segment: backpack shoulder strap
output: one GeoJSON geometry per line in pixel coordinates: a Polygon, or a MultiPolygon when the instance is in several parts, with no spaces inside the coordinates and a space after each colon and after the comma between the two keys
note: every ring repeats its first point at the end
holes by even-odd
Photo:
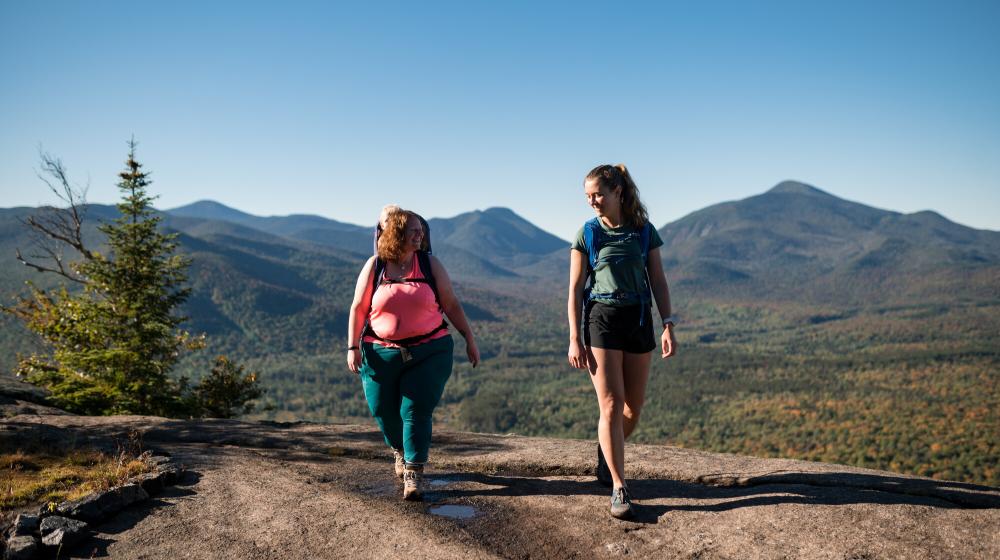
{"type": "Polygon", "coordinates": [[[602,228],[599,222],[599,218],[595,217],[585,223],[583,231],[584,244],[588,252],[588,260],[591,270],[595,269],[598,261],[599,252],[605,241],[605,236],[602,228]]]}
{"type": "MultiPolygon", "coordinates": [[[[382,282],[385,268],[385,261],[376,255],[373,265],[372,279],[371,282],[372,285],[370,297],[368,303],[370,309],[373,303],[374,296],[378,288],[382,282]]],[[[364,326],[362,330],[362,339],[368,335],[377,336],[371,328],[369,317],[366,317],[364,326]]]]}
{"type": "Polygon", "coordinates": [[[369,307],[376,292],[382,281],[386,265],[384,260],[377,256],[376,256],[373,265],[372,287],[371,294],[371,298],[369,301],[369,307]]]}
{"type": "Polygon", "coordinates": [[[648,255],[652,232],[652,226],[648,220],[640,231],[640,244],[642,257],[644,262],[648,259],[648,255]]]}
{"type": "Polygon", "coordinates": [[[436,302],[440,305],[440,301],[435,277],[434,276],[429,252],[421,251],[417,251],[416,254],[418,262],[426,282],[431,288],[434,294],[436,302]]]}
{"type": "Polygon", "coordinates": [[[430,228],[428,223],[423,217],[418,215],[418,218],[424,231],[424,237],[426,242],[427,248],[426,253],[431,254],[432,252],[430,234],[430,228]]]}

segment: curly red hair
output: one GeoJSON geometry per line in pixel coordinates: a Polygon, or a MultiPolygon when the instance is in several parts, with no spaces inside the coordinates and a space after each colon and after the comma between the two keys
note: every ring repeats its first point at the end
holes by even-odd
{"type": "Polygon", "coordinates": [[[390,211],[386,216],[384,229],[377,242],[377,251],[378,257],[386,261],[397,262],[405,254],[406,230],[407,223],[411,216],[420,219],[412,212],[398,208],[390,211]]]}

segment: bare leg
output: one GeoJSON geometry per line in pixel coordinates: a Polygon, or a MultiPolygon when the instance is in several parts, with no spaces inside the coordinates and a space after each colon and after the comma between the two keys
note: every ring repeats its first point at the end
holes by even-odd
{"type": "Polygon", "coordinates": [[[635,354],[623,351],[624,408],[623,413],[623,435],[625,439],[629,437],[637,425],[643,404],[649,375],[652,353],[635,354]]]}
{"type": "Polygon", "coordinates": [[[612,476],[614,487],[622,486],[624,479],[624,447],[623,414],[625,403],[625,390],[622,371],[623,363],[623,352],[619,350],[612,350],[597,348],[587,348],[590,352],[589,369],[596,393],[600,410],[600,418],[598,428],[599,441],[612,476]]]}

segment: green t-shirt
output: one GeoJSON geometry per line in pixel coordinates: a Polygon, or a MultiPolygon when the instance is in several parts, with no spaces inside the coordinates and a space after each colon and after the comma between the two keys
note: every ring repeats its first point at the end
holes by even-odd
{"type": "MultiPolygon", "coordinates": [[[[594,284],[592,290],[594,294],[603,294],[618,293],[613,297],[594,297],[596,301],[612,305],[633,305],[640,302],[639,294],[649,290],[646,278],[646,263],[642,257],[640,237],[640,230],[631,226],[622,226],[615,228],[609,228],[600,220],[601,226],[608,238],[598,253],[598,259],[623,259],[611,265],[598,267],[594,276],[594,284]]],[[[572,248],[583,253],[585,261],[590,258],[584,240],[584,230],[582,226],[576,236],[572,248]]],[[[657,250],[664,243],[655,228],[651,228],[649,243],[649,251],[657,250]]]]}

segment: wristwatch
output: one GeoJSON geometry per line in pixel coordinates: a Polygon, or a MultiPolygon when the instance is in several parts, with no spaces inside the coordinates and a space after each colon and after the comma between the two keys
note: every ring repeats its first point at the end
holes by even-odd
{"type": "Polygon", "coordinates": [[[662,325],[665,329],[666,328],[668,324],[673,325],[675,325],[676,322],[674,316],[670,315],[671,316],[664,317],[662,320],[662,325]]]}

